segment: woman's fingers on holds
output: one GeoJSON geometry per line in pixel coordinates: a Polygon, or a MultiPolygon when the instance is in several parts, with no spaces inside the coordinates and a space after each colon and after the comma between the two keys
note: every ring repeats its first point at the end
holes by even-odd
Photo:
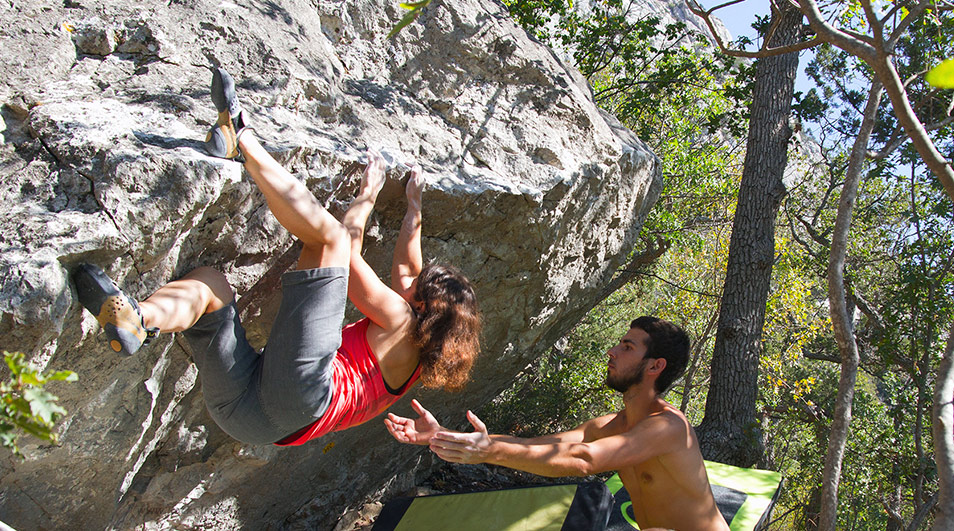
{"type": "Polygon", "coordinates": [[[367,187],[367,191],[374,199],[385,183],[384,163],[380,153],[369,149],[366,154],[367,160],[363,181],[363,185],[367,187]]]}
{"type": "Polygon", "coordinates": [[[410,177],[406,186],[406,194],[409,204],[414,207],[420,208],[423,192],[426,186],[421,166],[418,164],[414,164],[411,169],[410,177]]]}

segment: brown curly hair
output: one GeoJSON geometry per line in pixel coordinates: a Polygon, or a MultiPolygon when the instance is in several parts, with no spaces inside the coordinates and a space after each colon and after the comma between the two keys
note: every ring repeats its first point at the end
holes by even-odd
{"type": "Polygon", "coordinates": [[[468,381],[471,369],[479,352],[479,340],[481,320],[475,293],[468,279],[455,268],[446,265],[432,264],[425,267],[417,279],[415,299],[423,303],[423,308],[417,315],[417,326],[412,335],[414,342],[420,350],[421,375],[420,380],[424,388],[443,388],[448,391],[461,391],[468,381]]]}

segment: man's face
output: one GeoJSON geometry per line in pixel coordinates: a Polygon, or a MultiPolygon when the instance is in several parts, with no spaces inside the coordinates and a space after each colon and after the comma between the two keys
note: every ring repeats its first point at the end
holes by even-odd
{"type": "Polygon", "coordinates": [[[633,386],[642,382],[645,368],[651,358],[645,358],[646,349],[647,333],[639,328],[631,328],[620,340],[618,344],[611,348],[607,353],[609,357],[607,370],[606,382],[607,386],[619,392],[624,392],[633,386]]]}

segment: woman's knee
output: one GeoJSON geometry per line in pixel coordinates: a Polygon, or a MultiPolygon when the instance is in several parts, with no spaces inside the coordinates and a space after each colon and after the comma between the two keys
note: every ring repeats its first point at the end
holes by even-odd
{"type": "Polygon", "coordinates": [[[298,261],[297,269],[309,269],[319,267],[348,267],[350,262],[351,244],[351,236],[347,229],[339,223],[327,228],[323,232],[324,239],[320,242],[305,242],[298,261]]]}
{"type": "Polygon", "coordinates": [[[208,294],[211,299],[207,301],[206,308],[207,312],[215,311],[231,303],[234,299],[232,287],[223,273],[211,267],[203,266],[193,270],[183,277],[183,280],[192,280],[197,281],[205,285],[209,290],[208,294]]]}
{"type": "Polygon", "coordinates": [[[328,239],[326,243],[326,247],[330,247],[336,249],[342,249],[350,251],[352,240],[351,235],[347,228],[342,223],[336,223],[333,226],[328,235],[328,239]]]}

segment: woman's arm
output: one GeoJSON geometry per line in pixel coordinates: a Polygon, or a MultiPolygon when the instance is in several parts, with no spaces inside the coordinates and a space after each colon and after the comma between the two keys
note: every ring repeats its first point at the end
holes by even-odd
{"type": "Polygon", "coordinates": [[[352,254],[361,254],[363,243],[363,237],[368,219],[376,201],[377,196],[385,182],[384,161],[379,153],[368,151],[367,156],[368,160],[364,175],[361,181],[358,193],[342,219],[342,223],[349,232],[352,240],[352,254]]]}
{"type": "Polygon", "coordinates": [[[414,295],[409,292],[414,279],[421,273],[423,266],[423,259],[421,245],[422,199],[425,183],[420,165],[415,164],[412,168],[410,177],[406,189],[408,204],[394,251],[391,275],[392,289],[407,300],[414,295]]]}
{"type": "Polygon", "coordinates": [[[351,252],[348,291],[348,296],[357,309],[379,326],[388,331],[395,331],[407,325],[414,314],[406,301],[382,282],[362,257],[363,237],[367,221],[377,197],[385,181],[384,162],[380,154],[368,152],[368,164],[357,195],[343,218],[342,223],[351,235],[351,252]]]}

